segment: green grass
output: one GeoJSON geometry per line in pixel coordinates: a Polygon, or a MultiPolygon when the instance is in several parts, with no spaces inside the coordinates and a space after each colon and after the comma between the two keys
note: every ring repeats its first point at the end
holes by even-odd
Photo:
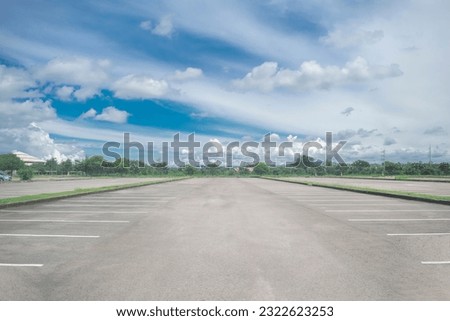
{"type": "Polygon", "coordinates": [[[173,178],[161,180],[126,184],[92,188],[77,188],[71,191],[60,192],[52,193],[46,193],[30,195],[27,195],[16,197],[0,199],[0,207],[6,207],[14,205],[19,205],[49,200],[58,199],[89,194],[105,192],[150,185],[180,180],[186,179],[189,177],[180,177],[176,178],[173,178]]]}
{"type": "Polygon", "coordinates": [[[329,188],[363,193],[386,196],[415,200],[450,205],[450,196],[445,196],[428,194],[424,194],[411,192],[399,191],[380,189],[365,187],[361,187],[344,185],[334,184],[320,183],[308,181],[298,181],[290,179],[284,178],[264,177],[260,178],[299,184],[313,186],[329,188]]]}

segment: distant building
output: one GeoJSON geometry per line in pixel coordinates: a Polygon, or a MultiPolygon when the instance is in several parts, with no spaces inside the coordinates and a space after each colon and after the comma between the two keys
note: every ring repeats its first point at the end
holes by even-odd
{"type": "Polygon", "coordinates": [[[25,165],[27,165],[29,166],[33,164],[40,163],[45,163],[46,161],[30,155],[23,152],[18,151],[14,151],[13,154],[15,155],[25,163],[25,165]]]}

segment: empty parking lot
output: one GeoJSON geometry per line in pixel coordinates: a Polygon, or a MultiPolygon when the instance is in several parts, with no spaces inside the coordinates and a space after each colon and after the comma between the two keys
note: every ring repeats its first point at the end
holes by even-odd
{"type": "Polygon", "coordinates": [[[446,300],[450,299],[450,207],[445,206],[259,179],[227,178],[204,178],[167,183],[0,210],[0,299],[5,300],[446,300]]]}

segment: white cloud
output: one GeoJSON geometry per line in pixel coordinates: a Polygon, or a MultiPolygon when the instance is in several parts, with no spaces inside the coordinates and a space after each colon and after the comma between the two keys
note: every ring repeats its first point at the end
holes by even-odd
{"type": "Polygon", "coordinates": [[[152,22],[149,20],[140,22],[140,27],[144,30],[149,31],[153,34],[160,36],[166,37],[170,37],[174,31],[174,29],[171,16],[167,14],[167,16],[162,17],[157,25],[153,27],[152,22]]]}
{"type": "Polygon", "coordinates": [[[60,99],[64,101],[67,101],[72,99],[72,94],[74,93],[75,89],[74,87],[70,86],[63,86],[56,89],[56,96],[60,99]]]}
{"type": "Polygon", "coordinates": [[[92,108],[90,109],[86,112],[80,115],[79,118],[81,119],[85,119],[94,118],[97,114],[96,110],[92,108]]]}
{"type": "Polygon", "coordinates": [[[109,122],[123,124],[127,122],[128,118],[131,114],[125,111],[121,110],[118,109],[113,106],[109,106],[109,107],[104,108],[100,114],[96,114],[98,113],[92,108],[78,117],[81,119],[92,119],[109,122]]]}
{"type": "Polygon", "coordinates": [[[56,118],[56,111],[51,105],[49,101],[43,101],[39,99],[33,100],[28,99],[28,100],[22,102],[6,101],[0,101],[0,110],[1,128],[5,129],[12,128],[26,127],[30,122],[38,122],[56,118]]]}
{"type": "Polygon", "coordinates": [[[118,80],[111,86],[114,91],[114,95],[119,98],[128,99],[149,99],[163,96],[169,92],[169,87],[168,83],[164,80],[156,80],[152,78],[145,76],[140,76],[131,74],[124,77],[118,80]]]}
{"type": "Polygon", "coordinates": [[[146,20],[148,21],[142,21],[140,24],[141,29],[148,31],[151,31],[152,29],[152,24],[150,20],[146,20]]]}
{"type": "Polygon", "coordinates": [[[201,69],[197,68],[189,67],[184,70],[185,71],[176,70],[174,75],[173,78],[173,79],[178,80],[184,80],[197,78],[201,76],[202,76],[203,73],[201,69]]]}
{"type": "Polygon", "coordinates": [[[344,67],[332,66],[322,66],[315,61],[307,61],[302,63],[299,69],[295,70],[279,68],[277,62],[266,62],[252,69],[244,78],[236,80],[232,83],[238,88],[243,89],[256,89],[264,92],[268,92],[276,88],[286,88],[301,91],[316,89],[328,89],[332,87],[346,84],[400,76],[402,73],[398,65],[393,64],[389,66],[371,65],[362,57],[358,57],[354,60],[346,63],[344,67]]]}
{"type": "Polygon", "coordinates": [[[39,158],[47,159],[54,158],[59,162],[69,159],[75,160],[84,158],[84,153],[81,149],[69,144],[58,144],[50,137],[48,132],[45,131],[35,123],[30,123],[28,126],[20,128],[0,129],[0,150],[4,152],[10,152],[13,150],[19,150],[39,158]]]}
{"type": "Polygon", "coordinates": [[[104,108],[101,113],[96,116],[95,117],[96,120],[100,120],[109,122],[118,123],[126,123],[128,118],[131,115],[127,112],[122,110],[119,110],[112,106],[111,106],[104,108]]]}
{"type": "Polygon", "coordinates": [[[33,72],[34,77],[42,82],[51,82],[57,85],[65,85],[80,86],[81,88],[77,90],[72,95],[79,100],[83,101],[96,95],[100,89],[106,86],[109,79],[108,70],[110,63],[108,60],[94,60],[83,57],[65,57],[63,58],[56,58],[51,60],[43,66],[35,67],[33,72]]]}
{"type": "Polygon", "coordinates": [[[170,16],[164,16],[160,21],[158,25],[152,30],[152,33],[162,36],[170,36],[173,32],[173,26],[172,21],[170,16]]]}
{"type": "Polygon", "coordinates": [[[382,40],[384,36],[384,32],[381,30],[366,31],[362,30],[348,30],[336,29],[328,33],[328,35],[319,39],[321,43],[339,48],[354,47],[365,45],[369,45],[374,44],[382,40]]]}
{"type": "Polygon", "coordinates": [[[30,97],[30,93],[25,91],[31,87],[37,86],[35,82],[32,78],[28,71],[19,68],[9,67],[4,65],[0,65],[0,99],[21,98],[30,97]]]}

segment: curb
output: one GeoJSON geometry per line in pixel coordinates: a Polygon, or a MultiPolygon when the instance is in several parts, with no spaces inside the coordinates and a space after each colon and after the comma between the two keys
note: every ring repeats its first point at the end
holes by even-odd
{"type": "MultiPolygon", "coordinates": [[[[138,185],[122,185],[104,186],[105,190],[92,191],[88,191],[82,192],[66,195],[56,196],[52,197],[50,193],[48,198],[39,199],[33,200],[28,200],[17,202],[4,204],[0,204],[0,209],[18,206],[24,205],[28,205],[64,199],[93,194],[97,194],[114,191],[141,187],[158,184],[166,183],[188,179],[191,177],[184,177],[182,178],[166,180],[145,182],[138,185]]],[[[75,191],[67,191],[70,193],[75,191]]],[[[34,195],[40,195],[39,193],[34,195]]]]}
{"type": "Polygon", "coordinates": [[[366,194],[382,196],[402,199],[418,201],[430,203],[446,205],[450,205],[450,201],[442,200],[435,200],[408,195],[394,194],[389,193],[380,191],[362,190],[356,190],[349,187],[339,186],[323,185],[319,183],[309,182],[305,182],[286,180],[274,178],[266,177],[259,177],[262,179],[298,184],[310,186],[328,188],[337,190],[341,190],[359,193],[366,194]]]}

